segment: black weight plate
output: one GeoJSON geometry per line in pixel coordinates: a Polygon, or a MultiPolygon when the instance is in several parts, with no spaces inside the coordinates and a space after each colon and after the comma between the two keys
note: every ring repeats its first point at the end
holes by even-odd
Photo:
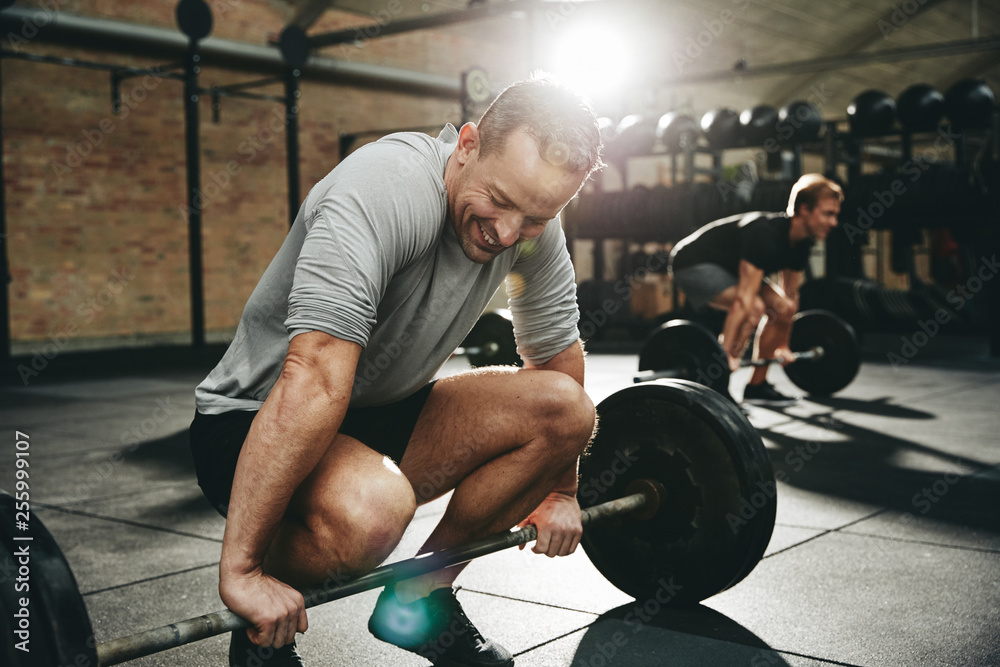
{"type": "Polygon", "coordinates": [[[523,366],[523,362],[517,352],[512,321],[507,314],[496,311],[491,311],[483,314],[462,343],[462,347],[469,348],[481,348],[488,343],[492,342],[500,346],[494,355],[483,352],[478,354],[467,354],[471,367],[480,367],[492,365],[510,365],[523,366]]]}
{"type": "Polygon", "coordinates": [[[304,66],[310,57],[310,49],[307,35],[303,29],[296,25],[292,24],[285,27],[280,36],[279,43],[279,47],[282,57],[286,64],[293,68],[300,68],[304,66]]]}
{"type": "Polygon", "coordinates": [[[15,530],[16,522],[25,518],[17,509],[14,497],[0,491],[0,567],[11,575],[0,586],[0,606],[10,630],[7,634],[6,664],[16,667],[64,665],[98,665],[95,642],[88,614],[72,572],[55,540],[33,512],[28,516],[28,530],[15,530]],[[29,598],[29,653],[14,648],[22,638],[12,635],[19,622],[13,615],[19,610],[21,597],[29,598]],[[27,579],[20,582],[22,559],[27,560],[27,579]],[[16,584],[27,585],[28,591],[17,590],[16,584]],[[28,551],[27,558],[18,552],[26,546],[28,551]],[[30,537],[30,540],[14,540],[15,537],[30,537]]]}
{"type": "Polygon", "coordinates": [[[182,32],[191,39],[196,41],[207,37],[211,32],[213,25],[213,20],[211,10],[207,3],[203,0],[181,0],[176,7],[176,21],[182,32]]]}
{"type": "Polygon", "coordinates": [[[655,478],[667,490],[658,514],[647,521],[619,515],[588,526],[582,540],[585,551],[598,570],[615,586],[640,600],[654,599],[666,606],[691,605],[736,585],[754,568],[764,554],[773,529],[776,507],[775,485],[771,463],[758,433],[732,401],[701,385],[687,381],[669,380],[642,384],[617,392],[598,405],[599,431],[588,455],[581,460],[580,505],[585,507],[626,495],[626,487],[636,478],[655,478]]]}
{"type": "Polygon", "coordinates": [[[821,310],[807,310],[799,313],[795,316],[790,339],[790,349],[794,352],[802,352],[817,346],[823,347],[824,353],[820,359],[796,361],[784,367],[785,373],[794,384],[808,393],[816,395],[830,395],[843,389],[851,383],[859,371],[861,362],[859,344],[853,328],[833,313],[821,310]]]}
{"type": "Polygon", "coordinates": [[[639,371],[675,369],[679,371],[678,378],[694,381],[709,387],[728,397],[730,373],[727,358],[715,335],[705,327],[687,320],[670,320],[654,330],[645,341],[639,355],[639,371]]]}

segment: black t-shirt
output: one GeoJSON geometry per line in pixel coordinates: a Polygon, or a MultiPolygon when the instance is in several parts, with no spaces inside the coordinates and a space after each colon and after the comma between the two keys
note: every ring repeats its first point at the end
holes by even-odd
{"type": "Polygon", "coordinates": [[[789,239],[790,219],[783,213],[750,212],[724,218],[708,224],[678,242],[671,254],[671,267],[675,270],[702,263],[709,263],[719,265],[738,277],[740,260],[744,259],[767,274],[787,269],[801,271],[805,269],[814,240],[807,239],[792,245],[789,239]]]}

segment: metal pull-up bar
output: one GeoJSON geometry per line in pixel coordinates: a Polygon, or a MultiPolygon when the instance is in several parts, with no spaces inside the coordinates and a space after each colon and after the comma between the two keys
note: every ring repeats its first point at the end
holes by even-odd
{"type": "Polygon", "coordinates": [[[507,2],[487,2],[468,9],[441,13],[413,18],[393,20],[386,22],[366,25],[308,36],[308,44],[310,48],[319,48],[338,44],[349,43],[391,35],[504,16],[516,13],[527,13],[539,8],[542,4],[537,0],[511,0],[507,2]]]}
{"type": "MultiPolygon", "coordinates": [[[[286,122],[290,224],[294,220],[299,204],[298,133],[297,125],[300,67],[285,60],[286,68],[283,76],[206,89],[199,86],[198,80],[201,69],[199,42],[210,34],[212,27],[212,13],[205,0],[179,0],[176,11],[177,24],[190,41],[182,62],[151,68],[138,68],[67,58],[0,50],[0,59],[8,58],[106,71],[111,73],[112,109],[117,114],[120,108],[120,84],[125,79],[138,76],[149,76],[181,80],[184,84],[185,136],[187,204],[184,208],[188,226],[191,323],[192,346],[199,349],[205,345],[205,326],[201,210],[204,205],[200,171],[199,99],[202,94],[282,101],[286,107],[286,122]],[[285,97],[249,93],[245,89],[284,82],[285,97]],[[179,72],[167,71],[175,68],[183,70],[179,72]]],[[[11,360],[10,333],[8,255],[5,240],[6,227],[2,164],[0,164],[0,368],[11,360]]],[[[0,10],[12,3],[0,0],[0,10]]]]}

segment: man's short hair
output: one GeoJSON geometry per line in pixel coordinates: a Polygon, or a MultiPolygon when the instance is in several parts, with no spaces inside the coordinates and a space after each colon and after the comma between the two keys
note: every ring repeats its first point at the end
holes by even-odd
{"type": "Polygon", "coordinates": [[[482,116],[478,124],[480,140],[479,155],[483,157],[502,152],[510,135],[523,128],[537,143],[541,157],[548,162],[575,172],[591,173],[603,167],[601,156],[602,143],[596,116],[588,103],[567,88],[546,77],[536,75],[529,79],[514,83],[501,92],[482,116]]]}
{"type": "Polygon", "coordinates": [[[790,217],[795,215],[803,204],[811,211],[820,200],[827,198],[836,198],[839,202],[843,202],[844,196],[842,189],[837,183],[817,173],[812,173],[801,176],[793,186],[789,198],[787,213],[790,217]]]}

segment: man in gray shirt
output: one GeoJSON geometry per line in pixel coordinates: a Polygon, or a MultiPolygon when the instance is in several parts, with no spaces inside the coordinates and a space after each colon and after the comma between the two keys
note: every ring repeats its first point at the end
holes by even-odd
{"type": "MultiPolygon", "coordinates": [[[[308,629],[300,587],[337,582],[372,569],[394,549],[418,506],[454,490],[447,511],[420,551],[435,551],[529,522],[539,529],[534,551],[551,557],[574,552],[582,532],[576,495],[578,458],[593,434],[596,410],[583,390],[584,366],[573,271],[557,215],[600,164],[600,137],[593,112],[570,92],[542,79],[513,84],[496,99],[477,125],[447,126],[436,139],[411,132],[391,135],[352,154],[311,190],[288,236],[246,304],[234,341],[219,364],[198,388],[191,440],[200,486],[227,520],[220,566],[220,595],[226,605],[253,625],[232,635],[229,664],[300,665],[293,636],[308,629]],[[523,369],[493,367],[432,381],[438,369],[464,338],[505,279],[523,369]]],[[[395,584],[382,592],[368,626],[373,635],[444,665],[514,665],[508,650],[482,637],[463,612],[452,587],[461,565],[395,584]]]]}

